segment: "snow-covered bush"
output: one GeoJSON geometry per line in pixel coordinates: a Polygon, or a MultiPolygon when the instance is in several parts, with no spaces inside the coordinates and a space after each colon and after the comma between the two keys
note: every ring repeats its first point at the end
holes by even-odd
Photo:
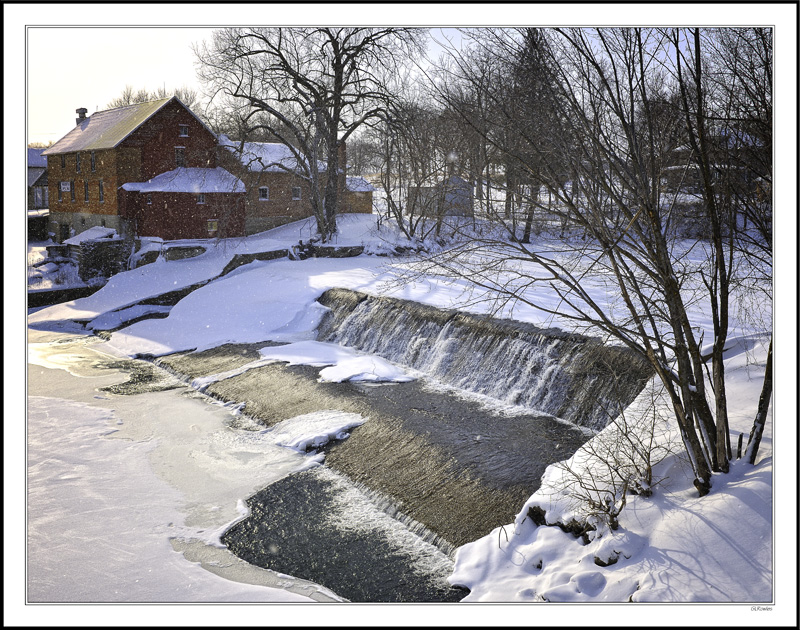
{"type": "Polygon", "coordinates": [[[658,464],[681,451],[680,437],[669,420],[668,404],[663,391],[655,381],[650,381],[634,403],[611,421],[608,426],[583,445],[572,457],[550,467],[543,478],[541,487],[532,498],[525,513],[541,524],[556,524],[577,535],[597,530],[617,530],[619,515],[625,507],[630,493],[649,497],[663,479],[658,472],[658,464]]]}

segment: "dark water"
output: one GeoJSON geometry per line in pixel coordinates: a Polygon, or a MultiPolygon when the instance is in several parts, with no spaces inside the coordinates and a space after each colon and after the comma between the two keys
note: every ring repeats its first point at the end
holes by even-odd
{"type": "Polygon", "coordinates": [[[291,475],[265,488],[249,499],[250,517],[236,524],[223,535],[222,541],[239,557],[253,564],[279,572],[302,577],[323,585],[352,602],[457,602],[468,593],[465,589],[451,587],[445,580],[452,570],[450,558],[431,545],[423,543],[411,532],[372,506],[367,507],[369,500],[326,468],[321,467],[291,475]]]}

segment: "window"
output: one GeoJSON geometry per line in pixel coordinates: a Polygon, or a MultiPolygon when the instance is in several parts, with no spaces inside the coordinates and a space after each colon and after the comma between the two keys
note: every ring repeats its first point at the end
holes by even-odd
{"type": "Polygon", "coordinates": [[[70,190],[71,202],[75,202],[75,189],[74,180],[70,180],[69,184],[70,190]]]}
{"type": "Polygon", "coordinates": [[[104,219],[102,220],[101,221],[101,227],[106,227],[106,220],[104,219]]]}
{"type": "Polygon", "coordinates": [[[269,187],[263,186],[265,187],[259,187],[259,200],[264,201],[269,200],[269,187]]]}
{"type": "Polygon", "coordinates": [[[207,219],[207,229],[209,236],[215,236],[218,230],[218,221],[215,217],[214,219],[207,219]]]}
{"type": "Polygon", "coordinates": [[[205,194],[203,193],[199,193],[197,199],[197,203],[200,204],[205,204],[205,194]]]}
{"type": "Polygon", "coordinates": [[[89,182],[86,180],[84,180],[84,201],[87,202],[89,201],[89,182]]]}
{"type": "Polygon", "coordinates": [[[102,179],[98,183],[99,200],[100,204],[104,202],[104,184],[102,179]]]}
{"type": "Polygon", "coordinates": [[[93,150],[90,155],[91,169],[92,173],[96,171],[96,162],[95,153],[93,150]]]}
{"type": "Polygon", "coordinates": [[[60,155],[61,167],[62,169],[65,168],[65,155],[63,154],[60,155]]]}
{"type": "Polygon", "coordinates": [[[179,136],[182,137],[188,137],[189,135],[189,125],[184,124],[180,124],[179,127],[179,136]]]}
{"type": "Polygon", "coordinates": [[[81,217],[81,226],[85,226],[86,224],[86,219],[85,217],[81,217]]]}
{"type": "Polygon", "coordinates": [[[62,201],[62,187],[60,184],[57,189],[58,193],[57,199],[60,204],[62,201]]]}
{"type": "Polygon", "coordinates": [[[152,203],[152,196],[149,194],[147,194],[146,199],[146,203],[149,205],[153,204],[152,203]]]}
{"type": "Polygon", "coordinates": [[[76,172],[80,173],[81,171],[80,154],[78,153],[76,153],[76,172]]]}
{"type": "Polygon", "coordinates": [[[185,167],[185,147],[175,147],[175,155],[176,167],[185,167]]]}
{"type": "Polygon", "coordinates": [[[301,188],[299,187],[293,187],[292,190],[292,200],[300,200],[301,198],[301,188]]]}

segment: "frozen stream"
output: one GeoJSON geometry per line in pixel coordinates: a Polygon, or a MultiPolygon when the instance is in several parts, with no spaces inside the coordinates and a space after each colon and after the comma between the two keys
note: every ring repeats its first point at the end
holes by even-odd
{"type": "MultiPolygon", "coordinates": [[[[292,519],[305,526],[325,520],[318,549],[356,571],[352,557],[365,558],[364,545],[374,550],[383,545],[388,562],[368,562],[376,581],[395,592],[398,584],[406,584],[406,600],[454,601],[464,595],[445,584],[453,564],[449,557],[374,506],[365,494],[328,471],[320,478],[319,458],[277,445],[274,434],[237,416],[233,407],[214,402],[161,371],[141,362],[108,355],[108,349],[98,338],[30,331],[28,378],[28,597],[30,602],[340,602],[343,598],[318,584],[252,565],[233,555],[220,541],[221,533],[245,514],[244,499],[280,480],[316,479],[316,497],[304,504],[301,491],[282,525],[292,529],[292,519]],[[338,538],[325,534],[334,531],[344,532],[338,538]]],[[[305,558],[292,557],[292,563],[310,563],[311,554],[305,558]]]]}

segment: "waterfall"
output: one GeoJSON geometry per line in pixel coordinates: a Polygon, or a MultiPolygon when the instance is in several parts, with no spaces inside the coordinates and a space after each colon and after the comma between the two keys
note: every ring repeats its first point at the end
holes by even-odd
{"type": "Polygon", "coordinates": [[[423,372],[435,380],[460,389],[488,396],[505,403],[548,414],[593,429],[602,429],[637,396],[652,373],[644,360],[629,349],[605,345],[598,339],[554,329],[542,329],[527,323],[484,317],[393,298],[378,297],[343,289],[330,289],[318,301],[331,309],[319,327],[318,339],[358,349],[423,372]]]}

